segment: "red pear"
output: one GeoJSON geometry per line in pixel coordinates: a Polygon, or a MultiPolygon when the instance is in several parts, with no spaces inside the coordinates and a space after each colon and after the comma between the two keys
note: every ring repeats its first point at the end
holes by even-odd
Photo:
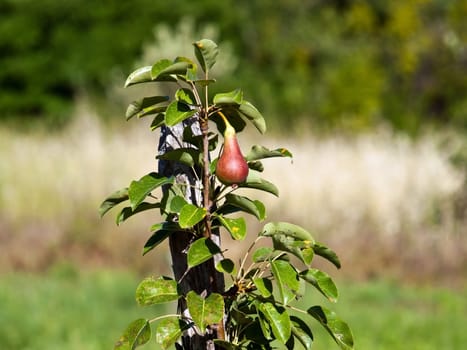
{"type": "Polygon", "coordinates": [[[241,152],[237,139],[235,130],[226,119],[224,115],[221,115],[226,125],[224,136],[224,144],[223,149],[216,166],[216,174],[219,180],[224,184],[228,185],[239,184],[245,181],[248,175],[249,169],[246,161],[241,152]]]}

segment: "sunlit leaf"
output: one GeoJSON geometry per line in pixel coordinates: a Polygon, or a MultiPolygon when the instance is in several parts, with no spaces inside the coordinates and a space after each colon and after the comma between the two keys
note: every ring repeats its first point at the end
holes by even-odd
{"type": "Polygon", "coordinates": [[[151,75],[153,80],[164,80],[168,79],[170,80],[174,79],[171,75],[186,75],[188,69],[192,67],[192,63],[184,61],[177,61],[179,62],[174,62],[162,69],[161,69],[163,65],[159,66],[153,66],[151,71],[151,75]]]}
{"type": "Polygon", "coordinates": [[[180,337],[186,329],[187,329],[191,326],[185,322],[177,317],[171,317],[165,318],[159,322],[155,330],[156,341],[163,349],[167,349],[173,345],[180,337]]]}
{"type": "Polygon", "coordinates": [[[174,301],[179,298],[178,288],[177,281],[170,279],[161,277],[157,279],[151,277],[147,277],[138,286],[136,290],[136,300],[140,306],[146,306],[174,301]]]}
{"type": "Polygon", "coordinates": [[[205,207],[198,207],[198,206],[188,203],[181,208],[179,216],[179,223],[181,228],[188,228],[193,226],[199,222],[205,217],[207,212],[205,207]]]}
{"type": "Polygon", "coordinates": [[[267,192],[277,196],[279,195],[279,191],[277,187],[272,183],[268,181],[263,179],[260,177],[258,172],[253,170],[250,170],[248,174],[247,179],[242,183],[237,185],[240,187],[255,189],[267,192]]]}
{"type": "Polygon", "coordinates": [[[275,305],[270,302],[259,303],[258,308],[259,310],[264,316],[268,322],[275,337],[284,344],[285,344],[291,335],[291,322],[288,314],[285,308],[280,307],[275,305]]]}
{"type": "Polygon", "coordinates": [[[269,149],[263,146],[258,145],[254,145],[246,156],[246,160],[250,162],[253,161],[267,158],[278,157],[288,157],[292,158],[292,155],[287,149],[283,148],[278,148],[273,150],[269,150],[269,149]]]}
{"type": "Polygon", "coordinates": [[[148,82],[152,81],[151,75],[151,71],[152,67],[150,66],[146,66],[137,69],[130,74],[127,79],[124,86],[127,87],[135,84],[148,82]]]}
{"type": "Polygon", "coordinates": [[[280,234],[285,235],[291,237],[295,240],[298,240],[306,242],[312,245],[316,242],[315,241],[311,234],[306,230],[299,226],[291,223],[285,222],[270,222],[263,227],[261,234],[265,236],[272,236],[280,234]]]}
{"type": "Polygon", "coordinates": [[[146,344],[150,340],[151,336],[151,329],[148,320],[142,318],[134,321],[128,326],[124,333],[114,346],[114,350],[131,350],[135,349],[139,346],[146,344]]]}
{"type": "Polygon", "coordinates": [[[342,267],[341,266],[340,260],[335,252],[326,246],[320,243],[316,242],[315,242],[313,246],[313,250],[315,254],[320,256],[324,258],[330,262],[338,268],[342,267]]]}
{"type": "Polygon", "coordinates": [[[257,200],[252,200],[246,197],[238,195],[232,194],[227,194],[225,198],[225,202],[223,206],[219,209],[218,213],[222,214],[226,214],[238,211],[240,210],[255,216],[259,220],[261,221],[265,219],[265,207],[263,203],[257,200]]]}
{"type": "Polygon", "coordinates": [[[302,241],[296,240],[293,237],[282,234],[274,234],[272,238],[274,249],[290,253],[294,255],[300,259],[304,264],[309,265],[313,258],[313,253],[312,249],[308,248],[306,243],[302,241]]]}
{"type": "Polygon", "coordinates": [[[203,39],[193,43],[195,50],[195,55],[199,62],[204,72],[208,72],[216,62],[217,55],[219,50],[217,44],[211,40],[207,39],[203,39]]]}
{"type": "Polygon", "coordinates": [[[136,181],[132,181],[129,187],[128,192],[130,203],[132,210],[135,210],[140,203],[155,189],[163,185],[173,183],[173,177],[168,178],[158,174],[154,172],[150,173],[150,174],[143,176],[140,180],[136,181]]]}
{"type": "Polygon", "coordinates": [[[281,302],[286,305],[295,298],[296,293],[300,287],[298,275],[295,270],[289,262],[282,260],[276,260],[271,263],[271,269],[276,281],[281,299],[281,302]]]}
{"type": "Polygon", "coordinates": [[[153,131],[158,128],[165,124],[165,113],[158,113],[154,118],[150,126],[150,129],[153,131]]]}
{"type": "Polygon", "coordinates": [[[243,217],[231,219],[232,218],[227,218],[221,215],[217,216],[223,227],[225,227],[227,230],[231,235],[233,239],[238,240],[242,240],[245,238],[246,234],[246,223],[244,218],[243,217]]]}
{"type": "Polygon", "coordinates": [[[239,105],[242,103],[243,99],[243,93],[241,89],[237,89],[235,90],[230,92],[224,93],[219,93],[214,96],[213,100],[213,104],[222,106],[223,105],[239,105]]]}
{"type": "Polygon", "coordinates": [[[165,121],[168,126],[174,126],[179,123],[192,116],[196,113],[196,110],[192,109],[186,104],[176,100],[171,102],[167,108],[165,114],[165,121]]]}
{"type": "Polygon", "coordinates": [[[223,340],[218,339],[214,339],[214,344],[219,347],[225,350],[240,350],[244,349],[242,346],[234,344],[234,343],[223,340]]]}
{"type": "Polygon", "coordinates": [[[255,106],[250,103],[250,102],[243,100],[240,105],[239,108],[240,113],[245,116],[248,120],[250,120],[260,133],[263,134],[266,132],[266,123],[264,118],[261,113],[257,110],[255,106]]]}
{"type": "Polygon", "coordinates": [[[349,350],[353,349],[354,343],[353,336],[351,331],[348,325],[342,320],[338,318],[336,314],[332,311],[325,308],[321,306],[313,306],[306,311],[319,322],[328,332],[333,338],[342,350],[349,350]]]}
{"type": "Polygon", "coordinates": [[[162,72],[173,64],[173,62],[167,59],[161,59],[153,64],[153,65],[150,72],[152,82],[153,81],[176,81],[176,78],[173,77],[169,74],[161,74],[162,72]]]}
{"type": "Polygon", "coordinates": [[[253,253],[252,258],[253,262],[257,263],[258,262],[262,262],[268,260],[273,254],[273,249],[269,247],[260,247],[253,253]]]}
{"type": "Polygon", "coordinates": [[[182,89],[178,89],[175,95],[175,98],[179,101],[188,105],[197,105],[196,99],[194,94],[192,90],[187,88],[180,88],[182,89]]]}
{"type": "Polygon", "coordinates": [[[272,295],[273,289],[272,283],[270,279],[266,278],[254,278],[253,281],[257,289],[261,294],[263,298],[268,298],[272,295]]]}
{"type": "Polygon", "coordinates": [[[186,300],[188,309],[193,320],[195,324],[203,333],[208,325],[216,324],[222,321],[224,314],[224,300],[222,295],[216,293],[212,293],[206,298],[204,298],[193,291],[189,291],[187,295],[186,300]]]}
{"type": "Polygon", "coordinates": [[[316,288],[327,298],[332,302],[336,302],[338,297],[338,291],[336,286],[330,276],[324,272],[317,269],[309,269],[301,272],[298,276],[314,286],[316,288]]]}
{"type": "Polygon", "coordinates": [[[188,267],[192,268],[193,267],[198,265],[212,258],[216,254],[220,253],[220,249],[210,238],[204,237],[199,239],[192,243],[187,253],[187,257],[188,267]]]}
{"type": "Polygon", "coordinates": [[[165,111],[165,107],[157,106],[161,103],[169,100],[169,96],[153,96],[151,97],[146,97],[140,100],[135,101],[130,104],[127,109],[125,116],[127,120],[132,119],[130,118],[135,117],[139,118],[149,114],[153,114],[165,111]]]}
{"type": "Polygon", "coordinates": [[[129,199],[128,194],[128,188],[124,188],[113,193],[104,200],[101,204],[99,208],[99,213],[101,217],[105,215],[112,208],[120,203],[129,199]]]}

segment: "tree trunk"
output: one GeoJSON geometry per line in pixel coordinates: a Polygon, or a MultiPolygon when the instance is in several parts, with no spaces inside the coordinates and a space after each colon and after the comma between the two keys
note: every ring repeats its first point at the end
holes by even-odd
{"type": "MultiPolygon", "coordinates": [[[[184,295],[191,290],[205,297],[214,292],[222,293],[224,289],[224,280],[223,275],[215,270],[214,266],[216,258],[210,260],[187,271],[187,251],[190,245],[196,237],[185,232],[175,232],[169,237],[169,241],[173,270],[175,279],[180,283],[181,291],[184,295]]],[[[202,169],[192,168],[179,162],[164,160],[159,160],[159,173],[165,176],[175,176],[177,183],[187,184],[185,198],[188,202],[198,206],[203,206],[202,183],[202,169]]],[[[175,149],[194,146],[183,142],[183,132],[185,127],[191,127],[194,135],[200,135],[201,131],[197,118],[193,117],[173,127],[162,126],[159,144],[159,154],[175,149]]],[[[210,329],[204,334],[197,334],[193,327],[182,336],[181,344],[177,344],[177,349],[183,349],[187,350],[216,349],[212,340],[218,337],[223,330],[210,329]]],[[[179,312],[189,319],[190,317],[185,301],[180,299],[178,305],[179,312]]],[[[219,232],[215,230],[211,235],[211,239],[220,246],[220,239],[219,232]]]]}

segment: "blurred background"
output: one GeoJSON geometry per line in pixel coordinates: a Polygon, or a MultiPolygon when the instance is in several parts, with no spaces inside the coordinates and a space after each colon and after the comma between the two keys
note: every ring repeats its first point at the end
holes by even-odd
{"type": "MultiPolygon", "coordinates": [[[[170,273],[170,258],[163,247],[142,258],[141,250],[150,233],[149,227],[160,220],[155,214],[137,216],[116,227],[112,213],[101,220],[96,211],[104,197],[156,168],[155,153],[159,135],[149,132],[149,120],[125,122],[124,114],[129,101],[153,92],[135,87],[122,89],[126,76],[139,66],[150,65],[161,58],[193,57],[191,42],[204,38],[214,39],[222,50],[212,74],[218,79],[211,92],[243,88],[245,97],[260,109],[268,122],[268,133],[260,140],[254,130],[239,136],[244,152],[257,142],[269,148],[286,147],[294,154],[294,160],[268,159],[264,177],[279,186],[280,197],[257,195],[268,207],[268,220],[291,221],[307,228],[340,255],[344,267],[339,271],[317,261],[336,280],[342,296],[334,308],[353,328],[357,349],[461,349],[467,341],[465,330],[467,306],[467,38],[467,2],[459,0],[413,0],[386,2],[374,0],[303,0],[257,1],[112,0],[89,2],[82,0],[0,0],[0,305],[0,349],[110,349],[128,323],[137,317],[152,317],[158,310],[137,308],[133,293],[141,277],[170,273]]],[[[337,349],[318,328],[314,349],[337,349]]],[[[237,259],[243,248],[228,243],[228,254],[237,259]]],[[[312,292],[304,304],[327,303],[312,292]]],[[[262,225],[250,220],[250,238],[254,237],[262,225]]]]}

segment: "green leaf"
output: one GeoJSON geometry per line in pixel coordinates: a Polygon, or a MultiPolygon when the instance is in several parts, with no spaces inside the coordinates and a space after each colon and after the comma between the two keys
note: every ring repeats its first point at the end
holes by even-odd
{"type": "Polygon", "coordinates": [[[257,289],[261,294],[263,298],[268,298],[272,295],[273,289],[272,283],[270,279],[266,278],[254,278],[253,281],[257,289]]]}
{"type": "Polygon", "coordinates": [[[270,150],[263,146],[258,145],[254,145],[246,156],[246,160],[250,162],[262,159],[276,157],[288,157],[292,158],[292,155],[287,149],[283,148],[279,148],[272,150],[270,150]]]}
{"type": "Polygon", "coordinates": [[[332,264],[338,268],[340,268],[341,264],[339,259],[337,255],[334,251],[322,244],[318,242],[315,242],[313,246],[313,250],[315,254],[320,256],[331,262],[332,264]]]}
{"type": "Polygon", "coordinates": [[[114,346],[114,349],[127,350],[127,349],[131,350],[135,349],[139,346],[146,344],[150,340],[151,336],[151,329],[148,320],[141,318],[132,322],[127,328],[124,333],[114,346]]]}
{"type": "Polygon", "coordinates": [[[124,207],[117,216],[116,221],[117,225],[119,225],[130,217],[140,212],[157,208],[160,208],[160,203],[154,203],[142,202],[134,210],[130,207],[124,207]]]}
{"type": "Polygon", "coordinates": [[[255,106],[250,103],[250,102],[243,100],[240,105],[239,108],[240,113],[246,117],[257,129],[263,135],[266,131],[266,123],[264,118],[261,113],[257,110],[255,106]]]}
{"type": "Polygon", "coordinates": [[[124,188],[113,193],[104,200],[101,204],[99,208],[99,213],[102,218],[110,209],[111,209],[118,204],[129,199],[128,194],[128,188],[124,188]]]}
{"type": "Polygon", "coordinates": [[[201,297],[195,291],[190,291],[187,295],[186,300],[188,309],[193,320],[195,324],[200,330],[203,334],[208,325],[216,324],[222,321],[224,314],[224,301],[222,295],[216,293],[212,293],[206,298],[201,297]]]}
{"type": "Polygon", "coordinates": [[[181,209],[187,204],[188,204],[184,197],[179,195],[177,195],[171,199],[169,206],[169,212],[172,213],[180,213],[181,209]]]}
{"type": "Polygon", "coordinates": [[[196,99],[194,94],[192,90],[187,88],[182,88],[177,90],[175,96],[176,100],[185,104],[193,106],[197,105],[196,99]]]}
{"type": "Polygon", "coordinates": [[[222,273],[235,274],[236,272],[236,270],[234,262],[230,259],[226,258],[218,262],[215,267],[217,271],[221,272],[222,273]]]}
{"type": "Polygon", "coordinates": [[[238,184],[238,187],[255,189],[267,192],[277,196],[279,195],[279,191],[277,187],[272,183],[265,180],[260,177],[258,172],[257,171],[251,170],[248,174],[247,178],[244,183],[238,184]]]}
{"type": "Polygon", "coordinates": [[[130,118],[134,117],[140,118],[146,115],[165,111],[166,106],[160,107],[162,106],[156,106],[161,103],[169,100],[169,96],[154,96],[150,97],[146,97],[140,100],[134,101],[128,106],[127,110],[125,115],[127,120],[132,119],[130,118]]]}
{"type": "Polygon", "coordinates": [[[158,113],[154,118],[150,126],[150,130],[153,131],[161,126],[165,124],[165,113],[158,113]]]}
{"type": "Polygon", "coordinates": [[[265,219],[265,207],[263,203],[257,200],[251,200],[248,198],[243,196],[231,194],[227,194],[225,198],[225,202],[218,212],[218,213],[223,214],[234,212],[240,210],[255,216],[257,219],[261,221],[265,219]]]}
{"type": "Polygon", "coordinates": [[[264,170],[264,165],[259,161],[248,161],[247,163],[249,168],[256,171],[261,172],[265,171],[264,170]]]}
{"type": "Polygon", "coordinates": [[[296,240],[292,237],[281,234],[276,234],[272,237],[274,249],[290,253],[294,255],[300,259],[304,264],[309,265],[313,258],[313,250],[307,246],[310,244],[302,241],[296,240]]]}
{"type": "Polygon", "coordinates": [[[156,224],[151,227],[151,231],[155,231],[145,244],[143,250],[143,256],[153,249],[161,243],[175,231],[180,231],[181,229],[177,223],[173,222],[165,222],[163,223],[156,224]]]}
{"type": "Polygon", "coordinates": [[[308,326],[303,320],[296,316],[291,316],[290,319],[291,319],[292,327],[292,332],[293,336],[297,338],[306,350],[308,350],[312,349],[313,339],[313,334],[311,330],[308,326]]]}
{"type": "Polygon", "coordinates": [[[286,305],[295,298],[296,293],[299,289],[300,285],[298,275],[295,270],[289,262],[282,260],[276,260],[271,263],[271,269],[277,283],[282,304],[286,305]]]}
{"type": "Polygon", "coordinates": [[[273,255],[273,249],[269,247],[261,247],[256,250],[255,251],[252,256],[252,260],[256,263],[265,261],[270,259],[273,255]]]}
{"type": "Polygon", "coordinates": [[[187,253],[187,257],[188,267],[192,268],[193,267],[198,265],[212,258],[216,254],[220,253],[220,249],[210,238],[204,237],[199,239],[192,243],[187,253]]]}
{"type": "Polygon", "coordinates": [[[261,235],[266,236],[272,236],[280,234],[291,237],[295,240],[299,240],[312,245],[316,242],[309,232],[303,228],[297,225],[285,222],[270,222],[264,226],[261,235]]]}
{"type": "Polygon", "coordinates": [[[285,308],[280,307],[275,305],[270,302],[266,302],[264,303],[259,303],[258,308],[259,310],[264,316],[268,322],[273,334],[274,334],[275,338],[285,344],[291,335],[291,322],[288,314],[285,308]]]}
{"type": "Polygon", "coordinates": [[[299,275],[302,279],[311,284],[316,288],[327,298],[332,302],[336,302],[338,297],[338,291],[336,286],[330,276],[324,272],[317,269],[307,269],[309,270],[302,271],[299,275]]]}
{"type": "Polygon", "coordinates": [[[165,60],[163,65],[157,64],[153,65],[151,72],[152,79],[157,81],[163,80],[176,81],[176,78],[173,77],[173,75],[186,75],[188,69],[192,67],[192,63],[184,61],[174,62],[164,68],[165,64],[165,60]]]}
{"type": "Polygon", "coordinates": [[[158,174],[154,172],[150,173],[150,174],[143,176],[140,180],[136,181],[132,181],[129,187],[128,192],[130,203],[132,210],[135,210],[152,191],[160,186],[173,183],[173,177],[168,178],[158,174]]]}
{"type": "Polygon", "coordinates": [[[167,151],[167,152],[156,157],[156,159],[160,159],[167,160],[177,161],[187,165],[188,166],[192,167],[195,165],[202,163],[202,151],[192,148],[178,148],[173,150],[167,151]]]}
{"type": "Polygon", "coordinates": [[[150,72],[152,82],[153,81],[171,81],[175,82],[177,79],[173,77],[168,74],[161,74],[163,71],[172,65],[172,61],[171,61],[167,59],[161,59],[153,64],[153,65],[150,72]]]}
{"type": "Polygon", "coordinates": [[[235,90],[230,92],[224,93],[219,93],[215,95],[213,99],[213,103],[220,106],[225,105],[239,105],[242,103],[243,99],[243,93],[241,89],[237,89],[235,90]]]}
{"type": "Polygon", "coordinates": [[[242,240],[245,238],[246,234],[246,224],[245,219],[241,217],[239,218],[232,219],[224,217],[225,216],[219,215],[221,216],[217,216],[223,227],[225,227],[230,234],[234,240],[242,240]]]}
{"type": "Polygon", "coordinates": [[[168,126],[173,126],[196,114],[196,110],[192,109],[186,104],[179,101],[172,101],[168,106],[166,110],[165,117],[165,121],[168,126]]]}
{"type": "Polygon", "coordinates": [[[185,330],[191,326],[185,322],[177,317],[170,317],[164,319],[160,321],[156,328],[155,332],[156,336],[156,341],[163,349],[167,349],[171,346],[178,340],[185,330]]]}
{"type": "Polygon", "coordinates": [[[188,228],[193,226],[199,222],[205,217],[207,213],[206,208],[199,207],[189,203],[183,206],[180,211],[179,219],[179,223],[181,228],[188,228]]]}
{"type": "Polygon", "coordinates": [[[216,60],[218,53],[218,47],[216,43],[211,40],[207,39],[203,39],[194,43],[193,44],[195,49],[195,55],[199,62],[204,72],[208,72],[213,66],[216,62],[216,60]]]}
{"type": "Polygon", "coordinates": [[[128,87],[128,86],[140,83],[151,82],[152,80],[151,75],[151,71],[152,67],[150,66],[147,66],[139,68],[131,73],[128,77],[125,83],[124,87],[128,87]]]}
{"type": "MultiPolygon", "coordinates": [[[[237,107],[226,106],[222,108],[223,115],[224,114],[229,122],[238,134],[240,132],[246,127],[246,123],[243,119],[239,113],[237,107]]],[[[210,119],[215,123],[219,133],[224,134],[225,132],[225,123],[218,113],[216,113],[212,115],[211,114],[210,119]]]]}
{"type": "Polygon", "coordinates": [[[349,327],[345,322],[338,318],[336,314],[332,311],[325,308],[321,306],[313,306],[306,311],[313,317],[325,328],[342,350],[349,350],[353,349],[354,342],[352,333],[349,327]]]}
{"type": "Polygon", "coordinates": [[[179,298],[178,287],[177,282],[172,279],[161,277],[157,279],[151,277],[147,277],[139,285],[136,290],[136,300],[140,306],[146,306],[174,301],[179,298]]]}

